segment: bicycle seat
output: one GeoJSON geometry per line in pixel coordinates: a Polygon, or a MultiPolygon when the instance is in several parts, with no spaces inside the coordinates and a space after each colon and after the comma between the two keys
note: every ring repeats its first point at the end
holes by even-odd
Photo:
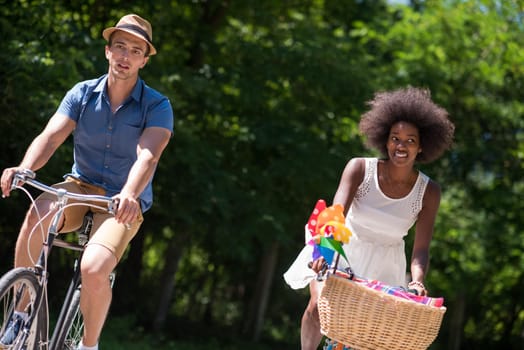
{"type": "Polygon", "coordinates": [[[55,238],[53,245],[58,247],[80,251],[83,251],[85,246],[89,240],[90,234],[92,228],[93,220],[93,213],[89,210],[84,217],[82,225],[78,230],[74,231],[78,236],[78,243],[70,242],[58,237],[55,238]]]}

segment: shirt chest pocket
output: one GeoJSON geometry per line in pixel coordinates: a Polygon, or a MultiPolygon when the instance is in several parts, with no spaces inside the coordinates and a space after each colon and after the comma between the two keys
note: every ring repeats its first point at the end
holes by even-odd
{"type": "Polygon", "coordinates": [[[117,126],[115,129],[111,139],[111,146],[112,150],[116,155],[124,157],[129,157],[136,158],[136,151],[143,129],[141,126],[135,126],[124,123],[117,126]]]}

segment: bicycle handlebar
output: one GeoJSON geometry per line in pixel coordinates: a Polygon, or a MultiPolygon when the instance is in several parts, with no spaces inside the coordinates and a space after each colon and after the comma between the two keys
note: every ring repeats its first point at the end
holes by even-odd
{"type": "Polygon", "coordinates": [[[71,199],[84,202],[101,202],[107,204],[107,208],[109,213],[114,215],[117,207],[117,201],[110,197],[98,195],[88,195],[69,192],[61,188],[54,188],[44,184],[35,179],[37,174],[29,169],[25,169],[16,173],[12,181],[11,189],[15,189],[22,186],[26,183],[39,190],[56,195],[58,199],[62,198],[71,199]]]}

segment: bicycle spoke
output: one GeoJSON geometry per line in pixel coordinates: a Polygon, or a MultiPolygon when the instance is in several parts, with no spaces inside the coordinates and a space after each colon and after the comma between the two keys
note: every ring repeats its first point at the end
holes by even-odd
{"type": "Polygon", "coordinates": [[[38,349],[37,345],[41,342],[45,342],[44,325],[46,332],[47,316],[47,310],[40,310],[36,303],[39,299],[38,295],[42,292],[35,274],[32,270],[24,268],[18,268],[10,271],[3,276],[0,280],[0,318],[2,322],[0,329],[0,334],[4,348],[15,350],[34,350],[38,349]],[[15,316],[15,311],[26,313],[15,316]]]}

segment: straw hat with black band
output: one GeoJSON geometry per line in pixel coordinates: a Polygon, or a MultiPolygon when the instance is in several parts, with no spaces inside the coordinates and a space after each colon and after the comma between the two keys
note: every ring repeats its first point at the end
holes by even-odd
{"type": "Polygon", "coordinates": [[[152,43],[152,27],[150,23],[146,20],[135,14],[128,14],[120,19],[115,27],[110,27],[105,29],[102,34],[103,34],[104,40],[105,38],[108,42],[113,32],[118,30],[126,32],[135,36],[143,40],[148,44],[149,48],[149,56],[156,54],[156,50],[152,43]]]}

